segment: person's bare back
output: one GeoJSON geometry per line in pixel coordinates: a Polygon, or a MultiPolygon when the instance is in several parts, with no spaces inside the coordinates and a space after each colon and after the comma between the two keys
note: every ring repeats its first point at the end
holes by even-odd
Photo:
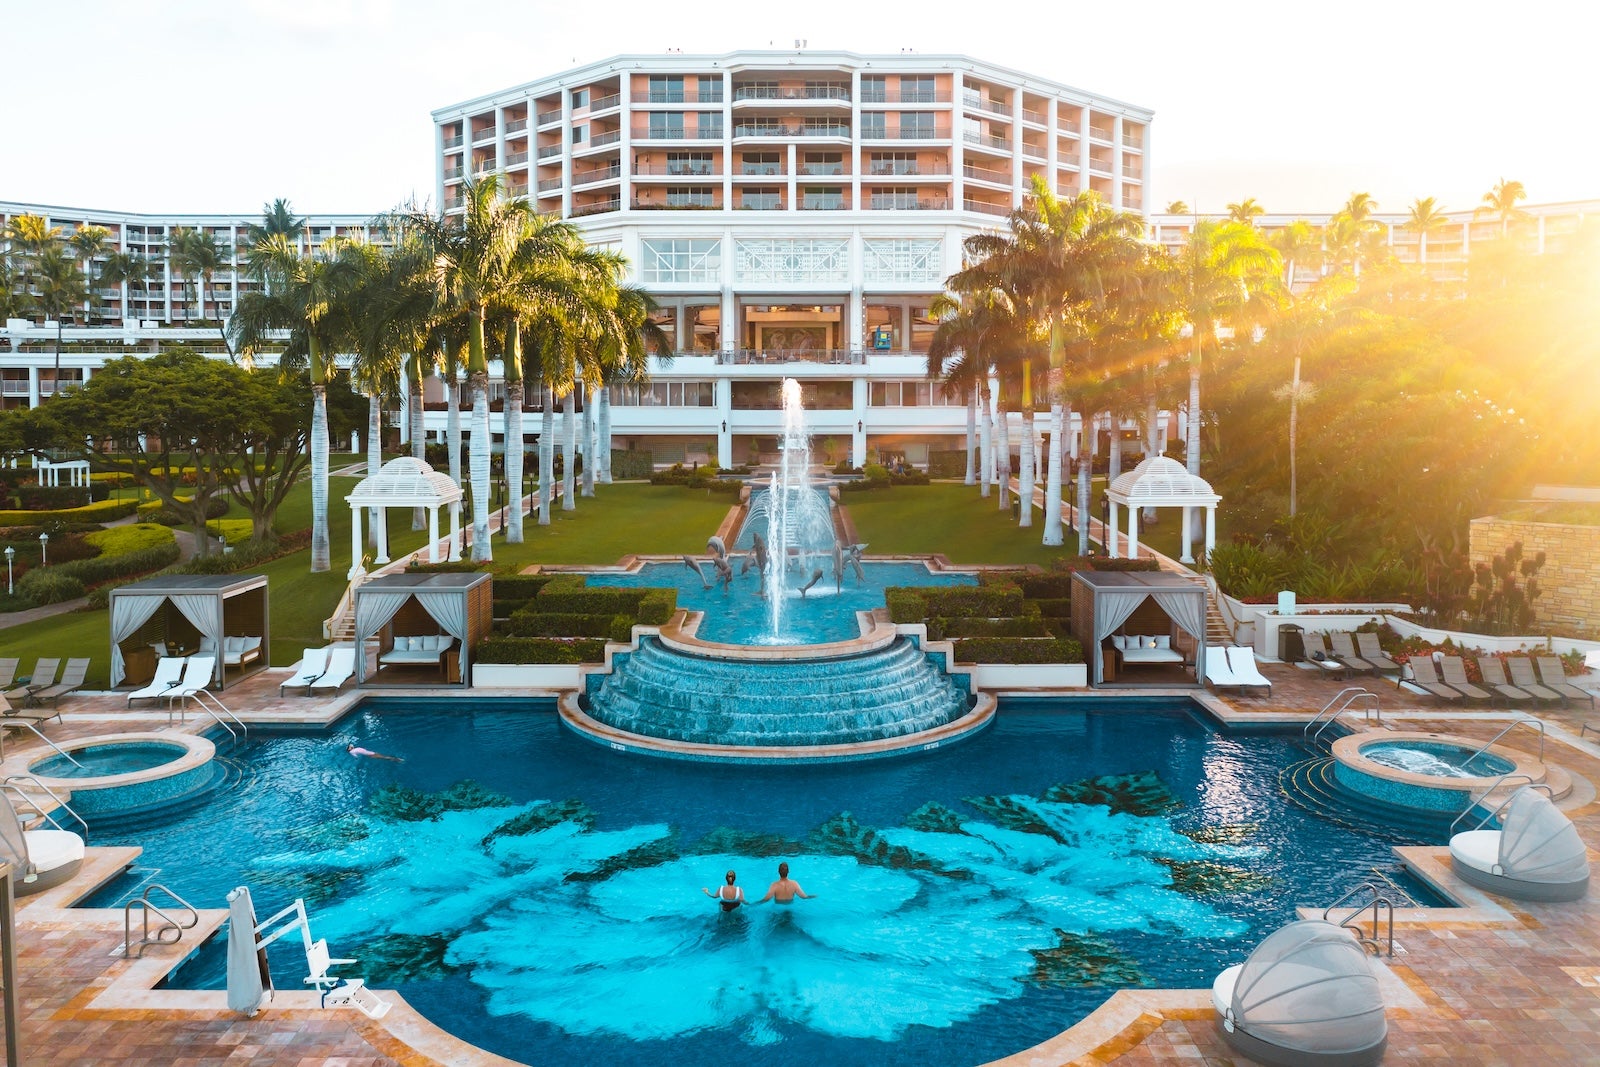
{"type": "Polygon", "coordinates": [[[789,878],[789,869],[786,862],[779,864],[779,879],[771,883],[765,896],[757,904],[770,900],[782,904],[790,904],[797,897],[804,899],[814,899],[814,895],[806,893],[799,883],[789,878]]]}

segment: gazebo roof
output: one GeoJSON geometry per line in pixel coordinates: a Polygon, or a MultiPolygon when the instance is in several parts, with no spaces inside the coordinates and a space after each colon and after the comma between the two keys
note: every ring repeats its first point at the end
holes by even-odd
{"type": "Polygon", "coordinates": [[[399,457],[384,464],[380,471],[361,480],[345,498],[352,507],[433,507],[459,501],[463,496],[462,488],[445,473],[436,471],[428,464],[412,457],[399,457]]]}
{"type": "Polygon", "coordinates": [[[1136,468],[1118,477],[1107,490],[1107,496],[1115,503],[1134,508],[1157,506],[1198,507],[1218,504],[1221,498],[1207,481],[1189,473],[1183,464],[1165,455],[1143,460],[1136,468]]]}

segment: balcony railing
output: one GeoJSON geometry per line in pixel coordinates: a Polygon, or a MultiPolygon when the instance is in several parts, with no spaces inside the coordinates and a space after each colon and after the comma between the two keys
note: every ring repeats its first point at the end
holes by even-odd
{"type": "Polygon", "coordinates": [[[936,163],[923,163],[870,161],[868,165],[867,176],[888,176],[892,177],[911,176],[947,177],[952,173],[948,165],[936,163]]]}
{"type": "Polygon", "coordinates": [[[613,131],[592,136],[585,142],[578,142],[573,145],[574,151],[591,150],[608,146],[620,142],[621,138],[621,131],[613,131]]]}
{"type": "Polygon", "coordinates": [[[723,206],[720,199],[714,197],[703,200],[681,201],[647,201],[634,199],[631,206],[636,210],[720,210],[723,206]]]}
{"type": "Polygon", "coordinates": [[[798,174],[805,176],[841,176],[845,174],[843,162],[815,163],[799,163],[798,174]]]}
{"type": "Polygon", "coordinates": [[[738,205],[738,210],[753,211],[781,211],[785,209],[785,205],[781,197],[757,197],[755,198],[742,198],[738,205]]]}
{"type": "Polygon", "coordinates": [[[443,170],[443,178],[448,181],[461,178],[464,173],[464,168],[458,167],[443,170]]]}
{"type": "Polygon", "coordinates": [[[979,93],[968,90],[964,90],[963,95],[963,106],[967,109],[984,111],[995,114],[1009,114],[1010,110],[1008,105],[1003,101],[993,98],[985,98],[979,93]]]}
{"type": "Polygon", "coordinates": [[[1135,165],[1125,163],[1122,168],[1122,178],[1142,181],[1142,176],[1140,168],[1135,165]]]}
{"type": "Polygon", "coordinates": [[[875,104],[921,104],[950,103],[951,93],[932,90],[911,90],[911,91],[863,88],[861,95],[861,102],[875,104]]]}
{"type": "Polygon", "coordinates": [[[615,163],[607,167],[597,168],[581,172],[574,172],[572,180],[575,186],[614,179],[620,176],[621,170],[620,164],[615,163]]]}
{"type": "Polygon", "coordinates": [[[561,120],[562,112],[560,108],[555,108],[539,112],[536,117],[536,124],[541,126],[561,120]]]}
{"type": "Polygon", "coordinates": [[[455,197],[448,197],[443,200],[443,208],[447,211],[461,208],[464,204],[464,197],[459,196],[455,197]]]}
{"type": "Polygon", "coordinates": [[[572,211],[572,216],[576,217],[621,210],[621,198],[616,198],[609,200],[582,205],[575,205],[572,211]]]}
{"type": "Polygon", "coordinates": [[[862,141],[877,140],[888,140],[893,141],[943,139],[949,137],[949,126],[911,124],[907,125],[876,127],[864,127],[861,131],[862,141]]]}
{"type": "Polygon", "coordinates": [[[737,173],[742,176],[778,176],[786,174],[781,163],[741,163],[737,173]]]}
{"type": "Polygon", "coordinates": [[[1048,150],[1045,146],[1035,143],[1024,141],[1020,149],[1024,155],[1034,159],[1043,160],[1047,158],[1048,150]]]}
{"type": "Polygon", "coordinates": [[[761,101],[819,101],[850,102],[849,86],[830,86],[787,87],[765,86],[735,86],[733,96],[734,102],[761,101]]]}
{"type": "Polygon", "coordinates": [[[562,153],[563,146],[558,144],[554,145],[542,146],[537,149],[537,159],[543,160],[558,156],[562,153]]]}
{"type": "Polygon", "coordinates": [[[966,130],[963,135],[964,142],[984,147],[1010,151],[1011,145],[1010,138],[991,134],[974,133],[966,130]]]}
{"type": "Polygon", "coordinates": [[[443,149],[448,150],[463,146],[463,138],[460,134],[453,137],[444,139],[443,144],[443,149]]]}
{"type": "Polygon", "coordinates": [[[632,102],[644,104],[686,104],[723,103],[723,96],[720,86],[710,90],[655,90],[632,93],[632,102]]]}
{"type": "Polygon", "coordinates": [[[717,363],[723,365],[759,364],[801,362],[831,364],[865,364],[865,353],[854,350],[819,349],[739,349],[732,351],[723,351],[716,354],[717,363]]]}
{"type": "Polygon", "coordinates": [[[1023,108],[1021,112],[1023,120],[1042,125],[1046,122],[1048,117],[1047,113],[1025,108],[1023,108]]]}
{"type": "Polygon", "coordinates": [[[1080,124],[1077,120],[1061,118],[1058,115],[1058,129],[1062,131],[1078,134],[1080,131],[1080,124]]]}
{"type": "Polygon", "coordinates": [[[1010,213],[1011,209],[1009,205],[996,204],[968,198],[963,201],[964,210],[999,216],[1004,216],[1010,213]]]}
{"type": "Polygon", "coordinates": [[[877,211],[923,211],[948,210],[952,204],[948,198],[913,198],[898,196],[882,196],[872,195],[868,200],[867,209],[877,211]]]}
{"type": "Polygon", "coordinates": [[[1091,124],[1090,129],[1090,136],[1094,139],[1109,142],[1112,140],[1112,128],[1101,126],[1091,124]]]}
{"type": "Polygon", "coordinates": [[[1089,165],[1090,173],[1105,176],[1111,176],[1112,170],[1110,163],[1106,161],[1091,159],[1089,165]]]}
{"type": "Polygon", "coordinates": [[[588,106],[588,112],[593,113],[611,109],[620,105],[622,97],[620,93],[615,93],[606,96],[593,99],[588,106]]]}
{"type": "Polygon", "coordinates": [[[663,164],[634,164],[633,174],[637,176],[673,176],[714,177],[720,174],[718,164],[713,161],[682,161],[663,164]]]}
{"type": "Polygon", "coordinates": [[[802,138],[850,138],[850,127],[846,124],[811,124],[791,125],[776,123],[737,124],[734,128],[734,137],[774,138],[779,137],[802,138]]]}
{"type": "Polygon", "coordinates": [[[528,124],[526,118],[507,121],[504,131],[508,134],[520,132],[526,130],[528,124]]]}
{"type": "Polygon", "coordinates": [[[538,192],[543,193],[561,188],[564,179],[558,177],[539,180],[536,187],[538,192]]]}
{"type": "Polygon", "coordinates": [[[847,210],[849,206],[844,197],[803,197],[798,205],[800,210],[806,211],[817,210],[823,211],[840,210],[847,210]]]}
{"type": "Polygon", "coordinates": [[[495,126],[491,125],[480,129],[475,129],[472,134],[472,139],[474,144],[485,141],[492,140],[496,137],[496,131],[495,126]]]}
{"type": "Polygon", "coordinates": [[[963,168],[963,175],[967,178],[1009,185],[1011,181],[1011,177],[1008,173],[991,170],[964,163],[963,168]]]}
{"type": "Polygon", "coordinates": [[[529,159],[529,154],[526,150],[521,152],[509,153],[506,159],[506,166],[511,167],[522,165],[527,163],[529,159]]]}
{"type": "Polygon", "coordinates": [[[690,130],[682,126],[670,126],[666,127],[634,127],[633,136],[635,140],[720,140],[723,136],[723,129],[719,127],[701,128],[690,130]]]}
{"type": "Polygon", "coordinates": [[[511,198],[526,197],[529,191],[529,186],[526,182],[519,184],[511,184],[506,187],[507,193],[511,198]]]}
{"type": "Polygon", "coordinates": [[[1136,132],[1131,133],[1125,130],[1123,140],[1124,147],[1130,148],[1142,151],[1144,144],[1143,134],[1136,132]]]}

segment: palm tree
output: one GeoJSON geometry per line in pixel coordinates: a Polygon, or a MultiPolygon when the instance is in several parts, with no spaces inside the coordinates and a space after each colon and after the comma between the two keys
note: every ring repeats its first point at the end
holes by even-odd
{"type": "Polygon", "coordinates": [[[1296,220],[1271,234],[1269,241],[1278,254],[1284,265],[1284,285],[1289,292],[1293,292],[1297,279],[1297,265],[1312,257],[1321,247],[1320,237],[1308,221],[1296,220]]]}
{"type": "Polygon", "coordinates": [[[1427,236],[1442,227],[1446,221],[1443,211],[1438,206],[1436,198],[1429,197],[1418,199],[1410,206],[1408,219],[1400,225],[1417,235],[1419,244],[1419,263],[1425,265],[1427,261],[1427,236]]]}
{"type": "Polygon", "coordinates": [[[1184,201],[1180,199],[1170,202],[1166,208],[1166,213],[1176,215],[1191,214],[1191,207],[1184,201]]]}
{"type": "Polygon", "coordinates": [[[1371,217],[1378,204],[1367,192],[1353,192],[1343,207],[1332,216],[1325,231],[1325,242],[1328,254],[1335,266],[1350,264],[1356,277],[1360,277],[1363,262],[1370,254],[1379,226],[1371,217]]]}
{"type": "Polygon", "coordinates": [[[64,244],[58,242],[46,247],[34,257],[32,284],[37,294],[37,300],[46,317],[55,321],[57,330],[55,347],[53,388],[56,394],[60,389],[60,365],[62,338],[62,323],[65,316],[73,307],[83,304],[87,293],[87,286],[76,259],[64,244]]]}
{"type": "Polygon", "coordinates": [[[97,259],[106,253],[109,244],[110,232],[107,228],[92,224],[86,224],[78,227],[68,240],[85,272],[91,322],[96,318],[95,313],[100,302],[97,259]]]}
{"type": "Polygon", "coordinates": [[[1482,206],[1477,209],[1477,214],[1497,216],[1501,223],[1501,236],[1506,237],[1511,221],[1520,221],[1528,217],[1526,212],[1517,207],[1518,202],[1526,198],[1526,191],[1522,182],[1514,180],[1509,181],[1502,178],[1482,199],[1482,206]]]}
{"type": "Polygon", "coordinates": [[[658,305],[643,289],[632,285],[624,285],[617,288],[616,322],[620,329],[616,358],[608,361],[596,403],[596,477],[603,484],[611,483],[611,457],[610,392],[612,385],[621,382],[642,383],[648,380],[648,356],[653,351],[663,362],[671,359],[672,340],[654,318],[658,305]]]}
{"type": "MultiPolygon", "coordinates": [[[[226,266],[231,252],[220,243],[215,233],[208,230],[176,227],[168,237],[169,260],[174,274],[190,279],[191,300],[198,300],[199,320],[206,320],[206,306],[211,303],[211,284],[216,272],[226,266]]],[[[226,325],[226,321],[219,308],[217,321],[220,335],[231,360],[234,356],[226,325]]]]}
{"type": "Polygon", "coordinates": [[[1353,192],[1338,213],[1347,217],[1357,224],[1366,223],[1378,205],[1368,192],[1353,192]]]}
{"type": "Polygon", "coordinates": [[[262,222],[258,225],[252,223],[247,229],[245,239],[247,246],[252,248],[274,236],[281,236],[293,242],[298,241],[306,225],[306,219],[296,217],[286,199],[279,198],[263,206],[262,222]]]}
{"type": "Polygon", "coordinates": [[[1238,222],[1253,226],[1255,218],[1263,214],[1265,209],[1253,198],[1247,198],[1240,202],[1226,204],[1227,217],[1232,221],[1238,222]]]}
{"type": "MultiPolygon", "coordinates": [[[[127,286],[125,293],[137,287],[142,291],[153,269],[151,261],[136,253],[120,251],[113,251],[107,254],[100,271],[100,282],[120,287],[127,286]]],[[[132,320],[129,298],[124,297],[122,315],[125,322],[132,320]]]]}
{"type": "Polygon", "coordinates": [[[312,501],[311,572],[318,573],[331,569],[328,526],[328,480],[329,448],[326,389],[334,368],[331,357],[348,338],[348,322],[343,315],[345,293],[353,286],[350,258],[338,256],[338,242],[330,242],[314,255],[302,255],[287,235],[273,234],[251,249],[251,272],[263,288],[243,295],[227,327],[240,352],[252,357],[258,351],[285,343],[279,364],[286,369],[302,362],[308,367],[313,397],[313,412],[310,442],[312,501]]]}
{"type": "MultiPolygon", "coordinates": [[[[991,423],[988,417],[990,385],[989,366],[990,338],[999,332],[1002,321],[1010,321],[997,294],[975,291],[963,294],[944,293],[934,298],[929,311],[940,320],[929,345],[927,353],[928,377],[942,380],[947,391],[974,398],[969,407],[969,424],[976,421],[979,432],[979,473],[980,497],[989,498],[995,467],[992,451],[991,423]]],[[[1000,347],[997,337],[994,349],[1000,347]]]]}

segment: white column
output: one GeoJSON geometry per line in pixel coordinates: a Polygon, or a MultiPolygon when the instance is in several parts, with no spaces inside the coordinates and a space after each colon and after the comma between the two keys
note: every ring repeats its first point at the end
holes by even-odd
{"type": "Polygon", "coordinates": [[[438,526],[438,504],[427,508],[428,522],[429,554],[429,563],[438,563],[438,543],[439,539],[438,526]]]}
{"type": "Polygon", "coordinates": [[[1120,210],[1125,208],[1122,171],[1123,155],[1124,118],[1120,114],[1113,119],[1112,136],[1113,143],[1112,162],[1112,195],[1110,199],[1111,205],[1120,210]]]}
{"type": "Polygon", "coordinates": [[[851,415],[855,422],[855,426],[851,427],[852,436],[851,459],[852,466],[859,467],[865,465],[867,452],[867,438],[864,426],[864,420],[867,413],[868,383],[864,377],[858,376],[852,381],[852,408],[851,415]]]}
{"type": "Polygon", "coordinates": [[[448,557],[448,562],[459,562],[461,558],[461,542],[460,501],[458,500],[450,503],[450,549],[448,557]]]}
{"type": "Polygon", "coordinates": [[[376,564],[381,565],[391,562],[388,551],[386,528],[386,508],[379,508],[374,510],[374,533],[376,541],[377,553],[376,564]]]}
{"type": "Polygon", "coordinates": [[[347,580],[354,580],[362,571],[362,522],[361,518],[362,508],[352,505],[352,563],[347,576],[347,580]]]}
{"type": "Polygon", "coordinates": [[[29,408],[37,408],[41,402],[40,371],[39,367],[28,367],[29,408]]]}
{"type": "Polygon", "coordinates": [[[1181,540],[1180,545],[1181,551],[1180,562],[1191,565],[1194,561],[1192,554],[1192,539],[1191,535],[1192,523],[1191,517],[1194,512],[1193,508],[1183,507],[1181,511],[1181,540]]]}
{"type": "Polygon", "coordinates": [[[1090,187],[1090,134],[1092,111],[1087,105],[1080,110],[1079,120],[1080,124],[1078,135],[1079,156],[1078,163],[1078,192],[1087,191],[1090,187]]]}
{"type": "Polygon", "coordinates": [[[1130,505],[1127,510],[1128,514],[1127,532],[1128,536],[1128,559],[1138,559],[1138,517],[1140,509],[1130,505]]]}
{"type": "MultiPolygon", "coordinates": [[[[1108,498],[1109,509],[1107,521],[1105,525],[1104,534],[1108,555],[1113,558],[1118,558],[1120,546],[1118,532],[1119,506],[1115,501],[1108,498]]],[[[1084,522],[1089,520],[1085,517],[1084,522]]]]}
{"type": "Polygon", "coordinates": [[[1216,506],[1212,504],[1206,508],[1205,532],[1205,549],[1208,559],[1214,549],[1215,545],[1215,530],[1216,506]]]}

